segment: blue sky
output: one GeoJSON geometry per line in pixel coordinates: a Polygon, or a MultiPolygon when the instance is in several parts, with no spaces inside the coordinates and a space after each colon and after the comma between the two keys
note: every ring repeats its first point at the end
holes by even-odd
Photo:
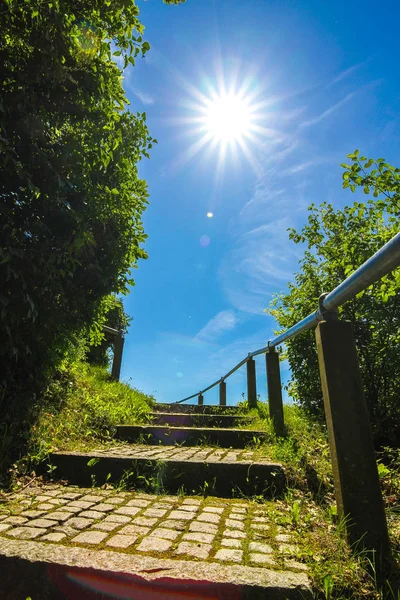
{"type": "MultiPolygon", "coordinates": [[[[140,162],[140,176],[148,181],[151,202],[144,215],[149,259],[133,271],[136,285],[125,299],[125,309],[134,318],[126,340],[122,371],[123,380],[165,402],[179,400],[218,379],[250,351],[260,348],[272,337],[276,322],[263,312],[275,292],[284,291],[297,269],[301,250],[288,240],[287,227],[301,227],[306,221],[308,204],[328,201],[338,208],[356,199],[341,187],[341,167],[347,154],[357,148],[368,157],[382,156],[394,164],[400,165],[400,86],[398,26],[400,7],[394,0],[378,6],[370,0],[346,2],[255,0],[190,0],[178,7],[162,5],[161,0],[138,1],[151,50],[134,68],[125,70],[125,88],[133,111],[146,111],[150,131],[158,140],[149,160],[140,162]],[[211,94],[221,95],[223,86],[234,95],[241,93],[243,102],[251,112],[252,134],[242,133],[242,144],[232,142],[221,159],[221,142],[209,130],[205,145],[198,121],[211,94]]],[[[235,404],[247,387],[243,368],[227,382],[228,403],[235,404]]],[[[264,357],[257,358],[258,392],[266,398],[264,357]]],[[[205,402],[214,403],[217,399],[217,390],[206,395],[205,402]]],[[[283,379],[288,377],[287,365],[283,365],[283,379]]]]}

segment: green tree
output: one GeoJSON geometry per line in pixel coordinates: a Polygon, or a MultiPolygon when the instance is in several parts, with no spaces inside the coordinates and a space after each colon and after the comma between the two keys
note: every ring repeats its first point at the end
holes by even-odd
{"type": "MultiPolygon", "coordinates": [[[[361,188],[365,194],[373,193],[374,198],[364,202],[357,201],[341,210],[335,210],[329,203],[322,203],[320,207],[310,206],[307,224],[298,232],[290,230],[289,237],[294,243],[305,245],[304,255],[300,262],[300,271],[295,275],[294,282],[289,284],[289,292],[276,295],[267,311],[276,317],[282,332],[317,309],[319,295],[333,289],[398,232],[400,209],[400,171],[381,159],[375,160],[360,157],[357,151],[349,156],[352,163],[343,165],[343,187],[348,187],[354,192],[361,188]]],[[[394,442],[400,433],[400,359],[398,351],[400,340],[400,271],[397,270],[358,295],[340,309],[340,318],[351,321],[353,325],[364,385],[376,441],[394,442]]],[[[318,363],[313,331],[307,331],[287,342],[286,354],[291,368],[291,379],[288,386],[291,396],[314,417],[323,418],[323,402],[318,370],[318,363]]]]}
{"type": "Polygon", "coordinates": [[[117,0],[95,3],[85,0],[77,3],[59,0],[5,0],[0,9],[0,57],[2,89],[0,100],[0,156],[2,167],[0,177],[0,282],[0,353],[11,374],[19,366],[28,371],[52,364],[62,352],[71,335],[92,320],[103,297],[112,292],[125,293],[130,282],[130,269],[138,259],[147,257],[141,246],[145,238],[140,216],[147,203],[147,184],[138,178],[137,164],[148,152],[154,141],[149,135],[145,120],[147,115],[128,111],[120,71],[113,57],[118,56],[126,67],[150,48],[143,38],[144,28],[138,18],[139,10],[133,1],[117,0]]]}
{"type": "Polygon", "coordinates": [[[2,368],[0,383],[0,403],[3,429],[8,422],[23,422],[23,415],[13,416],[14,405],[21,404],[25,393],[32,398],[41,390],[45,379],[83,329],[95,319],[104,297],[111,293],[126,293],[131,280],[130,271],[138,260],[147,256],[141,245],[146,239],[140,217],[147,204],[147,184],[138,177],[137,163],[148,153],[154,142],[147,129],[145,113],[130,112],[123,88],[123,70],[131,67],[149,48],[134,0],[77,0],[4,0],[0,6],[0,290],[0,357],[2,368]]]}

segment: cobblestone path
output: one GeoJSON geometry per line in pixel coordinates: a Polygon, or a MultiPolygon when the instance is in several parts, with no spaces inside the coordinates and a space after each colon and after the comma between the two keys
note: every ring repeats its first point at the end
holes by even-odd
{"type": "MultiPolygon", "coordinates": [[[[300,559],[302,541],[291,531],[280,524],[286,521],[280,517],[278,504],[272,500],[261,502],[244,499],[148,493],[116,489],[109,484],[98,487],[87,488],[66,484],[49,483],[27,489],[9,496],[7,502],[0,506],[0,561],[18,559],[12,563],[17,570],[16,579],[21,565],[34,565],[42,570],[30,580],[41,581],[42,571],[52,565],[62,569],[69,586],[88,569],[99,578],[106,573],[115,588],[117,573],[133,577],[140,577],[150,585],[146,599],[183,598],[179,586],[190,581],[191,599],[216,598],[230,600],[234,598],[275,598],[304,600],[312,597],[305,566],[300,559]],[[164,595],[154,596],[154,581],[160,586],[166,574],[176,587],[171,597],[164,588],[164,595]],[[194,591],[201,581],[219,587],[207,595],[203,588],[197,596],[194,591]],[[84,570],[79,575],[69,573],[71,568],[84,570]]],[[[247,449],[156,446],[120,444],[96,454],[105,455],[110,460],[122,457],[177,461],[197,466],[215,463],[233,468],[254,463],[254,452],[247,449]]],[[[22,590],[34,600],[41,598],[42,590],[36,598],[26,587],[22,590]]],[[[76,589],[65,598],[81,598],[76,589]]],[[[116,592],[111,598],[132,598],[136,596],[118,596],[116,592]]],[[[14,598],[8,589],[7,600],[14,598]]],[[[129,589],[136,589],[131,579],[129,589]]],[[[84,457],[85,464],[92,453],[84,457]]],[[[15,598],[25,600],[23,594],[15,598]]],[[[61,581],[58,574],[55,581],[61,581]]]]}

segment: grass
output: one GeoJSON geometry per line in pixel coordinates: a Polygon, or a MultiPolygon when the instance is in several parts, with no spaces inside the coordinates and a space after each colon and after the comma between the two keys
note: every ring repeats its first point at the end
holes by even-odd
{"type": "Polygon", "coordinates": [[[58,377],[51,382],[40,401],[33,408],[31,418],[33,423],[27,442],[27,454],[15,466],[17,473],[24,474],[46,458],[49,452],[60,450],[88,450],[101,444],[115,443],[113,436],[116,424],[146,422],[155,399],[123,383],[112,381],[106,369],[92,366],[82,361],[64,365],[59,371],[58,377]]]}
{"type": "MultiPolygon", "coordinates": [[[[321,424],[310,421],[296,405],[284,405],[286,437],[275,436],[266,403],[259,402],[257,408],[249,411],[254,420],[250,427],[268,433],[268,442],[256,438],[252,446],[256,455],[265,456],[282,462],[286,470],[288,482],[288,492],[284,500],[278,500],[274,503],[280,510],[276,520],[283,525],[292,527],[303,541],[301,559],[308,564],[314,587],[318,592],[317,597],[334,600],[365,599],[375,599],[400,600],[400,592],[394,590],[400,583],[397,573],[391,578],[392,582],[378,581],[372,555],[351,550],[345,539],[345,527],[343,522],[338,522],[334,492],[331,461],[326,428],[321,424]]],[[[377,454],[379,473],[395,564],[400,565],[400,450],[385,448],[377,454]]],[[[245,409],[247,404],[244,400],[240,405],[245,409]]]]}

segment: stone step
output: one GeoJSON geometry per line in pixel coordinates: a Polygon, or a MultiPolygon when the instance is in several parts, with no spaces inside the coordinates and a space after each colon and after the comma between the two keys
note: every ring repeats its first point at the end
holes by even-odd
{"type": "Polygon", "coordinates": [[[279,496],[286,488],[286,478],[282,465],[263,458],[254,460],[254,452],[247,450],[231,450],[202,447],[204,448],[165,447],[141,445],[122,445],[114,449],[89,452],[55,452],[50,455],[50,463],[54,469],[53,476],[79,486],[100,485],[122,481],[134,489],[142,489],[172,493],[201,494],[205,493],[228,498],[240,494],[247,496],[260,495],[267,497],[279,496]]]}
{"type": "Polygon", "coordinates": [[[151,421],[153,425],[164,425],[190,427],[204,427],[208,428],[212,427],[227,428],[233,427],[236,425],[242,425],[250,423],[255,418],[247,417],[242,415],[220,414],[208,414],[186,413],[153,412],[151,415],[151,421]]]}
{"type": "Polygon", "coordinates": [[[124,441],[154,444],[161,444],[165,446],[172,446],[178,444],[186,446],[207,445],[213,446],[215,445],[224,448],[243,448],[250,444],[255,443],[259,440],[268,441],[269,437],[267,433],[253,430],[239,429],[229,429],[198,427],[197,428],[183,427],[172,427],[152,425],[135,426],[133,425],[121,425],[116,427],[116,438],[124,441]]]}
{"type": "Polygon", "coordinates": [[[174,413],[185,413],[208,414],[243,414],[242,410],[235,406],[204,405],[191,404],[163,403],[156,403],[153,408],[153,412],[174,413]]]}
{"type": "Polygon", "coordinates": [[[1,582],[0,599],[13,600],[55,598],[96,600],[100,598],[121,599],[177,600],[182,598],[232,600],[310,600],[314,597],[308,578],[306,565],[295,559],[301,550],[302,537],[288,526],[286,530],[277,523],[287,522],[287,514],[275,503],[260,504],[242,500],[220,500],[216,498],[185,498],[177,496],[159,496],[117,491],[113,489],[84,489],[46,484],[35,487],[31,486],[9,497],[0,507],[0,554],[1,582]]]}

